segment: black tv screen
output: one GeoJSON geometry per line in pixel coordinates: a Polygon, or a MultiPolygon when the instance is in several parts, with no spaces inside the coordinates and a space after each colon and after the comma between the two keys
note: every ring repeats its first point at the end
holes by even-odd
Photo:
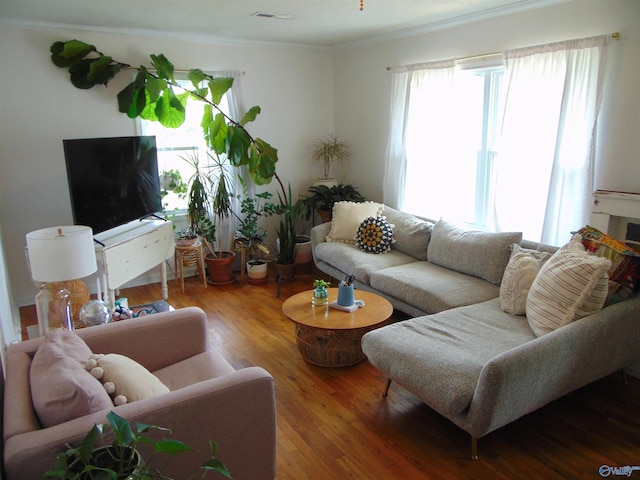
{"type": "Polygon", "coordinates": [[[162,212],[162,205],[157,160],[157,150],[154,136],[75,139],[63,140],[74,223],[92,227],[94,234],[99,233],[134,220],[162,212]]]}

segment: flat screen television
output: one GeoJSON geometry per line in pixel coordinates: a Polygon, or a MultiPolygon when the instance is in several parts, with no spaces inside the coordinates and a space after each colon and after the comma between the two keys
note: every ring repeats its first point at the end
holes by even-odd
{"type": "Polygon", "coordinates": [[[154,136],[134,136],[126,137],[71,139],[63,140],[74,224],[90,226],[96,234],[126,223],[162,212],[161,192],[158,171],[156,142],[154,136]]]}

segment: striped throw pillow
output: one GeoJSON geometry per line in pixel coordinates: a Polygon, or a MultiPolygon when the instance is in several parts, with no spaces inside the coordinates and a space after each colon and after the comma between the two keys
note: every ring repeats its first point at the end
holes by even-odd
{"type": "Polygon", "coordinates": [[[526,315],[529,324],[536,336],[541,336],[567,324],[601,309],[607,297],[608,285],[607,272],[611,265],[611,261],[588,253],[579,241],[572,240],[556,252],[541,268],[529,292],[526,303],[526,315]]]}

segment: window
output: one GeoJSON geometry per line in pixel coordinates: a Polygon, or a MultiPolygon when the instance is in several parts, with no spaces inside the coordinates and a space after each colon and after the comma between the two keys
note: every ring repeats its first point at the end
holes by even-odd
{"type": "Polygon", "coordinates": [[[395,69],[393,82],[391,127],[384,185],[384,202],[402,210],[436,219],[443,217],[499,231],[522,231],[524,238],[557,245],[565,243],[570,237],[570,232],[589,222],[592,201],[595,128],[602,90],[604,49],[608,45],[609,35],[508,51],[504,53],[504,66],[496,65],[493,56],[487,64],[473,64],[451,60],[395,69]]]}
{"type": "MultiPolygon", "coordinates": [[[[167,213],[184,213],[187,208],[187,199],[186,192],[177,193],[170,189],[166,190],[169,185],[170,173],[179,172],[183,182],[187,183],[194,173],[194,168],[185,160],[197,155],[202,165],[207,165],[207,150],[203,135],[201,124],[204,106],[202,102],[191,100],[187,102],[185,121],[180,127],[175,129],[163,127],[161,123],[140,119],[140,130],[142,135],[155,135],[158,154],[158,171],[161,177],[161,183],[164,191],[163,204],[167,213]]],[[[226,94],[219,105],[226,113],[230,112],[226,94]]],[[[179,80],[178,83],[188,89],[194,88],[189,80],[179,80]]]]}

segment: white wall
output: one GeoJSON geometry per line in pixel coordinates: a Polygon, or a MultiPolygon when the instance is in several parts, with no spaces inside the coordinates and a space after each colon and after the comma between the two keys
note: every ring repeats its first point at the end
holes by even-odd
{"type": "MultiPolygon", "coordinates": [[[[5,94],[1,95],[0,142],[0,215],[8,272],[15,301],[17,305],[33,304],[36,291],[29,279],[23,252],[25,234],[35,229],[72,222],[62,140],[68,138],[128,135],[135,134],[134,122],[117,111],[116,93],[126,84],[125,78],[118,78],[106,88],[100,87],[83,92],[72,86],[65,71],[54,66],[49,59],[49,47],[55,41],[76,38],[95,45],[101,51],[131,65],[148,64],[148,54],[164,53],[177,69],[230,70],[247,72],[242,81],[245,106],[261,105],[262,113],[250,127],[252,133],[265,139],[279,150],[279,172],[285,182],[291,182],[294,193],[311,184],[311,166],[306,147],[316,138],[333,129],[332,50],[283,46],[218,45],[157,37],[46,29],[3,27],[0,33],[0,83],[5,94]]],[[[90,279],[86,282],[90,287],[96,284],[90,279]]]]}
{"type": "MultiPolygon", "coordinates": [[[[381,181],[383,174],[389,124],[389,104],[392,73],[386,67],[497,52],[507,49],[616,32],[621,32],[621,40],[612,43],[609,52],[606,91],[600,119],[598,158],[596,169],[596,188],[636,192],[640,192],[640,137],[638,127],[640,123],[640,96],[637,91],[640,72],[640,0],[575,0],[563,4],[412,36],[343,47],[334,54],[336,131],[355,146],[349,166],[349,180],[360,186],[362,193],[378,201],[382,200],[381,181]]],[[[429,181],[426,177],[425,188],[429,181]]]]}
{"type": "Polygon", "coordinates": [[[307,145],[330,130],[351,144],[352,156],[346,180],[358,186],[361,192],[373,200],[382,200],[382,181],[387,140],[391,75],[385,67],[456,57],[462,57],[572,38],[618,32],[623,36],[611,45],[606,90],[600,122],[596,188],[640,192],[639,140],[640,96],[637,92],[640,64],[640,0],[575,0],[562,4],[434,31],[341,47],[335,50],[268,46],[224,46],[135,35],[104,34],[87,31],[56,31],[4,27],[0,32],[0,85],[4,86],[0,101],[0,214],[8,274],[16,304],[31,304],[36,291],[29,281],[23,251],[25,233],[37,228],[72,222],[62,148],[63,138],[135,134],[133,122],[118,114],[114,94],[123,86],[121,81],[107,88],[81,92],[71,86],[65,73],[50,63],[48,49],[52,41],[76,38],[96,44],[99,49],[131,64],[147,63],[148,53],[164,53],[181,69],[195,67],[214,70],[242,70],[248,73],[242,80],[246,106],[261,105],[263,113],[250,129],[280,149],[279,171],[295,192],[304,192],[311,181],[307,145]]]}

